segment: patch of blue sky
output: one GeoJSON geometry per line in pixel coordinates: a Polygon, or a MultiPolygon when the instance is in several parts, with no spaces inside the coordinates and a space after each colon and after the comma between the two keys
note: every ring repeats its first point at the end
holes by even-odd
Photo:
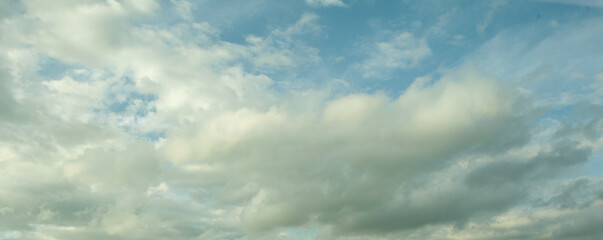
{"type": "MultiPolygon", "coordinates": [[[[492,77],[510,78],[526,65],[507,68],[508,64],[512,66],[518,62],[522,62],[522,58],[530,57],[529,61],[551,67],[550,68],[564,70],[563,65],[568,63],[568,59],[562,57],[567,54],[583,64],[568,64],[576,67],[575,71],[582,72],[592,71],[598,68],[591,65],[600,61],[592,61],[595,56],[584,51],[599,52],[602,44],[598,44],[600,37],[569,39],[570,47],[580,47],[585,50],[580,51],[557,49],[543,49],[539,52],[527,51],[550,37],[557,37],[559,29],[572,28],[574,24],[580,24],[591,17],[598,16],[594,11],[584,9],[584,7],[526,1],[519,4],[498,6],[492,13],[492,18],[481,34],[478,30],[480,24],[488,18],[487,13],[492,7],[489,2],[475,3],[454,8],[443,6],[448,12],[444,10],[437,11],[438,7],[433,7],[433,15],[427,18],[433,18],[450,14],[447,18],[448,22],[442,25],[444,33],[438,34],[428,32],[439,24],[419,15],[407,17],[411,19],[419,19],[422,27],[413,31],[420,36],[426,36],[433,55],[427,58],[421,63],[423,68],[399,70],[396,74],[403,77],[406,83],[393,87],[402,88],[407,87],[408,82],[418,75],[427,74],[441,68],[453,67],[470,62],[490,68],[496,73],[499,69],[511,69],[507,74],[496,74],[492,77]],[[480,45],[491,53],[489,61],[485,62],[480,61],[480,45]],[[502,60],[505,67],[495,63],[502,60]],[[546,50],[557,50],[557,52],[547,53],[546,50]],[[478,58],[466,58],[475,54],[478,58]],[[590,14],[581,15],[585,11],[590,14]],[[492,49],[493,45],[501,45],[492,49]],[[538,57],[539,61],[531,61],[538,57]],[[454,39],[458,36],[463,36],[459,39],[454,39]]],[[[561,44],[554,41],[549,45],[561,44]]]]}
{"type": "MultiPolygon", "coordinates": [[[[173,189],[171,188],[168,192],[170,196],[171,196],[178,200],[182,201],[186,201],[190,200],[190,194],[186,191],[179,190],[177,189],[173,189]]],[[[199,208],[204,209],[208,208],[211,204],[204,204],[199,208]]]]}
{"type": "Polygon", "coordinates": [[[585,87],[594,82],[596,75],[603,71],[603,62],[600,55],[594,53],[603,52],[603,46],[599,43],[603,36],[600,31],[603,21],[597,20],[585,20],[578,23],[561,23],[558,29],[552,30],[548,33],[535,33],[548,26],[534,25],[519,31],[510,31],[502,33],[467,59],[489,74],[503,81],[511,81],[532,92],[536,99],[546,102],[550,99],[555,101],[546,104],[555,104],[559,105],[575,103],[580,100],[580,95],[592,91],[585,87]]]}
{"type": "Polygon", "coordinates": [[[603,179],[603,151],[595,151],[590,154],[587,161],[580,165],[570,167],[566,169],[564,173],[553,179],[555,181],[564,181],[581,178],[587,177],[588,178],[592,177],[593,178],[603,179]]]}
{"type": "Polygon", "coordinates": [[[110,86],[106,97],[105,104],[109,112],[116,113],[123,113],[133,104],[138,104],[142,106],[136,108],[134,113],[138,116],[146,116],[149,112],[153,112],[155,111],[153,107],[149,107],[147,106],[158,98],[152,94],[142,93],[135,90],[135,82],[130,77],[126,76],[121,78],[110,86]]]}
{"type": "Polygon", "coordinates": [[[281,231],[285,233],[293,240],[300,240],[315,239],[315,238],[318,234],[318,230],[314,229],[310,229],[292,228],[286,228],[281,231]]]}
{"type": "Polygon", "coordinates": [[[537,121],[546,122],[553,120],[559,122],[564,122],[568,121],[571,117],[573,112],[575,112],[575,108],[574,104],[569,106],[555,107],[545,107],[542,109],[540,109],[541,113],[541,115],[537,117],[537,121]]]}
{"type": "MultiPolygon", "coordinates": [[[[161,9],[161,14],[153,15],[153,18],[149,19],[142,19],[146,24],[161,27],[168,26],[179,23],[183,21],[183,17],[181,12],[178,12],[178,8],[175,7],[176,4],[171,0],[161,0],[156,2],[159,4],[159,9],[161,9]]],[[[133,22],[136,24],[138,21],[133,22]]]]}
{"type": "Polygon", "coordinates": [[[38,76],[42,77],[41,81],[50,81],[59,80],[67,77],[77,82],[89,82],[109,79],[115,76],[115,73],[101,68],[92,68],[79,64],[73,64],[48,56],[43,55],[40,57],[39,68],[37,71],[38,76]]]}
{"type": "MultiPolygon", "coordinates": [[[[45,81],[55,80],[60,79],[66,75],[72,70],[79,68],[76,65],[68,64],[57,59],[50,57],[46,56],[42,57],[39,65],[40,69],[37,71],[38,75],[43,77],[45,81]]],[[[76,80],[77,76],[73,80],[80,81],[84,79],[77,79],[76,80]]]]}
{"type": "Polygon", "coordinates": [[[146,139],[151,142],[155,142],[161,139],[165,139],[167,137],[166,132],[167,131],[153,131],[151,132],[146,132],[140,135],[139,137],[143,139],[146,139]]]}
{"type": "Polygon", "coordinates": [[[221,40],[238,44],[245,44],[247,35],[264,36],[273,30],[296,22],[305,10],[310,10],[303,1],[272,1],[262,0],[256,1],[235,0],[231,1],[192,1],[193,19],[198,22],[206,22],[220,30],[220,36],[221,40]]]}
{"type": "Polygon", "coordinates": [[[598,151],[593,153],[587,162],[583,165],[581,170],[579,174],[579,176],[590,176],[603,178],[603,151],[598,151]]]}
{"type": "MultiPolygon", "coordinates": [[[[265,37],[274,30],[292,25],[305,13],[315,13],[319,18],[316,23],[322,27],[320,33],[295,36],[298,41],[319,50],[320,64],[307,63],[297,66],[295,70],[285,69],[267,74],[275,81],[292,81],[319,88],[332,83],[336,78],[351,84],[350,91],[372,93],[381,91],[395,98],[418,77],[429,75],[437,79],[439,70],[457,67],[467,63],[474,64],[485,70],[486,74],[504,81],[514,81],[533,92],[540,99],[557,99],[562,92],[577,95],[589,90],[583,88],[603,71],[603,59],[599,53],[603,52],[601,8],[533,1],[527,1],[496,5],[491,1],[467,2],[418,1],[351,1],[344,7],[313,8],[300,1],[237,1],[233,2],[217,1],[190,2],[192,21],[206,22],[220,30],[219,35],[220,40],[245,45],[247,35],[265,37]],[[369,58],[361,47],[369,47],[376,42],[387,40],[388,34],[408,32],[417,38],[426,40],[432,54],[413,66],[393,69],[381,78],[364,78],[356,66],[369,58]],[[245,6],[231,9],[232,5],[245,6]]],[[[48,79],[58,79],[69,74],[75,81],[86,81],[89,76],[69,73],[78,67],[46,56],[38,73],[48,79]]],[[[106,109],[112,113],[124,113],[135,100],[147,104],[155,100],[155,96],[136,92],[127,92],[121,100],[109,93],[106,109]]],[[[174,1],[160,1],[161,9],[172,9],[163,12],[158,21],[164,26],[174,25],[186,20],[173,7],[174,1]]],[[[549,108],[542,118],[563,119],[571,115],[572,104],[549,108]]],[[[155,140],[166,136],[163,132],[144,133],[141,137],[155,140]]],[[[290,88],[276,83],[273,88],[285,93],[290,88]]],[[[149,112],[140,107],[135,114],[143,118],[149,112]]],[[[132,80],[127,79],[122,84],[133,84],[132,80]]]]}
{"type": "MultiPolygon", "coordinates": [[[[580,93],[584,85],[584,81],[576,81],[576,78],[591,78],[601,72],[601,58],[594,52],[603,52],[599,30],[580,38],[573,38],[569,35],[580,29],[575,26],[595,25],[602,9],[582,6],[530,1],[495,4],[491,1],[467,2],[456,3],[437,1],[354,1],[343,7],[313,8],[295,3],[285,6],[278,4],[265,8],[251,10],[238,20],[232,20],[221,36],[223,40],[244,44],[244,38],[249,35],[266,36],[271,30],[293,24],[305,12],[313,12],[319,16],[318,23],[322,28],[321,34],[297,36],[299,40],[317,49],[321,58],[320,64],[304,63],[295,70],[278,71],[267,74],[278,83],[284,79],[289,82],[299,82],[304,86],[324,87],[337,78],[347,82],[353,91],[370,93],[383,92],[393,97],[399,96],[417,77],[429,75],[437,79],[440,70],[461,66],[468,63],[483,67],[486,75],[505,81],[516,81],[521,86],[532,91],[540,98],[554,98],[563,92],[580,93]],[[358,49],[385,40],[384,33],[410,32],[417,38],[425,38],[432,54],[413,66],[388,70],[385,78],[364,78],[357,66],[368,58],[366,49],[358,49]],[[275,26],[273,20],[255,15],[251,12],[273,11],[295,6],[292,12],[274,14],[270,16],[280,18],[280,25],[275,26]],[[560,44],[570,49],[559,49],[560,44]]],[[[273,87],[285,92],[288,87],[281,87],[277,84],[273,87]]]]}
{"type": "MultiPolygon", "coordinates": [[[[128,107],[132,106],[135,102],[140,101],[142,106],[135,108],[133,113],[137,116],[142,117],[146,116],[149,112],[155,112],[154,107],[150,106],[149,108],[149,104],[156,100],[156,96],[149,94],[144,94],[137,92],[128,92],[123,100],[118,100],[114,98],[112,102],[107,103],[107,108],[110,112],[115,113],[123,113],[130,109],[128,107]]],[[[111,97],[111,93],[110,95],[107,97],[111,97]]]]}
{"type": "Polygon", "coordinates": [[[2,231],[2,229],[0,229],[0,240],[18,239],[22,238],[23,236],[23,234],[19,231],[2,231]]]}
{"type": "Polygon", "coordinates": [[[166,133],[164,130],[158,129],[151,131],[145,131],[141,132],[136,126],[138,123],[139,119],[146,117],[150,113],[156,112],[153,102],[157,100],[157,96],[151,94],[147,94],[136,91],[134,87],[135,83],[130,77],[122,77],[119,81],[115,82],[109,87],[104,99],[103,100],[103,107],[93,109],[99,119],[108,119],[114,116],[126,116],[132,118],[131,122],[124,124],[120,124],[119,127],[126,132],[136,137],[141,140],[154,142],[166,137],[166,133]]]}
{"type": "MultiPolygon", "coordinates": [[[[523,51],[555,33],[557,25],[596,16],[599,10],[586,7],[528,1],[513,5],[507,4],[494,5],[490,2],[463,2],[459,5],[443,2],[357,1],[350,4],[346,7],[312,8],[295,3],[285,6],[278,4],[263,8],[254,8],[236,20],[229,20],[230,24],[219,36],[224,40],[245,45],[245,37],[250,35],[267,36],[273,29],[293,24],[305,12],[313,12],[319,16],[318,24],[322,26],[322,32],[315,35],[302,35],[297,38],[320,51],[321,65],[307,67],[300,66],[297,72],[271,73],[270,76],[276,81],[283,79],[293,79],[320,85],[331,79],[342,79],[353,84],[354,88],[369,92],[382,91],[391,92],[395,95],[408,87],[416,77],[432,74],[439,69],[458,66],[468,61],[480,63],[480,58],[468,59],[468,55],[479,50],[479,46],[496,41],[502,31],[500,53],[510,56],[506,59],[510,65],[523,55],[523,51]],[[368,57],[358,48],[364,44],[371,44],[382,40],[383,32],[409,32],[418,38],[426,39],[432,54],[415,66],[403,68],[393,69],[385,79],[363,78],[355,67],[368,57]],[[278,17],[282,25],[274,26],[273,20],[255,15],[251,12],[273,11],[293,6],[298,7],[292,13],[269,14],[273,18],[278,17]],[[514,56],[504,52],[508,49],[516,49],[514,56]],[[530,27],[523,27],[527,22],[530,27]],[[515,39],[513,34],[520,34],[515,39]]],[[[513,77],[502,74],[493,77],[513,77]]]]}
{"type": "MultiPolygon", "coordinates": [[[[545,119],[557,121],[561,124],[555,134],[561,140],[573,141],[568,136],[575,134],[584,137],[587,141],[596,142],[601,140],[596,129],[598,123],[601,118],[603,111],[599,106],[586,104],[578,104],[554,109],[550,109],[539,119],[545,119]]],[[[577,167],[570,169],[568,174],[559,177],[557,180],[567,180],[580,177],[603,177],[603,149],[594,148],[590,154],[587,161],[577,167]]]]}
{"type": "Polygon", "coordinates": [[[136,137],[138,140],[150,142],[156,142],[167,137],[167,133],[165,130],[143,131],[142,132],[134,126],[138,122],[138,118],[135,118],[134,122],[132,124],[122,125],[118,127],[131,136],[136,137]]]}

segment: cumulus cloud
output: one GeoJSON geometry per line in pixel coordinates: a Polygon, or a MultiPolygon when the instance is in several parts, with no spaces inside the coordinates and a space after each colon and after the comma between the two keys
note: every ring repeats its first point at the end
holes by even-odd
{"type": "Polygon", "coordinates": [[[167,158],[185,171],[197,170],[201,177],[194,185],[203,188],[218,184],[230,186],[223,197],[227,199],[239,198],[232,204],[243,205],[242,222],[251,232],[261,232],[280,227],[302,225],[312,221],[333,226],[337,232],[352,232],[388,231],[420,227],[433,223],[461,221],[471,216],[471,211],[485,211],[499,208],[497,198],[474,199],[486,209],[477,208],[467,200],[462,186],[456,191],[437,193],[422,193],[448,196],[446,202],[435,201],[431,203],[410,198],[405,194],[410,193],[420,195],[413,186],[405,186],[411,182],[424,181],[432,173],[448,167],[469,149],[473,149],[472,154],[503,152],[517,144],[525,141],[524,119],[515,113],[524,107],[522,99],[513,89],[500,86],[491,80],[469,70],[455,77],[447,76],[428,87],[416,85],[394,100],[381,95],[351,95],[330,101],[320,113],[304,112],[292,115],[277,108],[264,112],[241,110],[217,116],[190,138],[181,141],[177,135],[170,135],[166,147],[167,158]],[[417,213],[432,208],[435,214],[419,221],[409,209],[416,209],[417,213]],[[438,207],[444,209],[457,209],[458,213],[450,213],[448,219],[437,217],[438,207]],[[460,203],[468,203],[464,208],[452,207],[460,203]]]}

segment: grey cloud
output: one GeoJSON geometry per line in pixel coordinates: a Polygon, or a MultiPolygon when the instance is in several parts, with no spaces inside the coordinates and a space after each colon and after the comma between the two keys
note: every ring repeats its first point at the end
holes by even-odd
{"type": "Polygon", "coordinates": [[[144,189],[154,184],[161,171],[160,160],[157,155],[153,146],[149,144],[139,143],[124,146],[124,149],[109,150],[97,149],[90,149],[77,158],[70,161],[65,162],[62,168],[64,173],[69,177],[92,184],[106,184],[110,186],[117,186],[140,187],[144,189]]]}
{"type": "MultiPolygon", "coordinates": [[[[187,23],[169,27],[131,26],[133,18],[141,20],[159,6],[153,1],[85,1],[80,9],[67,1],[32,1],[25,3],[27,13],[2,22],[2,34],[17,36],[15,47],[18,56],[0,60],[0,102],[0,237],[7,235],[30,239],[295,239],[294,231],[315,233],[317,239],[586,239],[602,235],[595,224],[601,221],[603,195],[598,180],[549,181],[586,162],[601,139],[600,105],[583,106],[591,115],[559,124],[559,128],[535,126],[536,109],[523,88],[485,76],[471,67],[443,71],[443,77],[432,82],[419,79],[395,99],[380,93],[339,95],[328,90],[305,91],[290,99],[270,90],[274,80],[266,74],[294,68],[297,62],[314,63],[320,61],[317,51],[295,37],[320,31],[316,15],[306,14],[295,24],[275,29],[265,36],[251,37],[242,45],[219,41],[219,31],[206,23],[193,23],[185,16],[187,23]],[[83,65],[83,69],[68,71],[59,80],[36,76],[40,57],[50,57],[83,65]],[[115,114],[106,106],[134,94],[147,94],[152,99],[138,107],[148,110],[144,116],[136,114],[137,106],[115,114]],[[168,132],[152,142],[138,134],[157,129],[168,132]],[[12,88],[19,83],[19,95],[13,95],[12,88]],[[547,139],[546,132],[558,130],[547,139]]],[[[367,74],[380,74],[395,69],[414,67],[431,54],[427,41],[409,33],[396,33],[375,46],[378,51],[367,60],[367,74]]],[[[7,16],[0,8],[0,18],[7,16]]]]}
{"type": "Polygon", "coordinates": [[[0,20],[11,17],[12,16],[19,10],[21,10],[22,6],[20,6],[20,2],[15,0],[6,0],[8,1],[4,1],[0,2],[0,20]]]}
{"type": "Polygon", "coordinates": [[[8,60],[3,57],[5,56],[0,56],[0,121],[8,123],[11,122],[20,122],[29,121],[30,116],[27,112],[23,110],[24,106],[17,101],[15,99],[12,92],[12,89],[14,85],[13,81],[13,77],[10,71],[9,63],[7,65],[8,60]]]}
{"type": "Polygon", "coordinates": [[[585,208],[567,211],[567,210],[560,211],[555,209],[547,208],[536,209],[529,211],[519,212],[515,215],[507,215],[508,221],[522,221],[522,224],[509,224],[510,228],[495,222],[489,222],[474,226],[470,233],[465,235],[459,233],[458,237],[464,237],[467,239],[530,239],[576,239],[596,239],[603,235],[597,224],[602,220],[600,216],[603,210],[600,205],[600,200],[598,205],[585,208]]]}
{"type": "Polygon", "coordinates": [[[603,229],[601,229],[600,224],[603,220],[600,216],[600,212],[596,213],[585,214],[581,216],[575,220],[562,227],[554,233],[554,238],[559,239],[582,240],[599,238],[603,237],[603,229]]]}
{"type": "Polygon", "coordinates": [[[567,208],[582,208],[589,207],[591,204],[600,199],[600,195],[602,190],[600,184],[593,183],[590,179],[578,179],[564,187],[561,193],[548,199],[543,202],[543,205],[547,206],[548,205],[564,209],[567,208]]]}
{"type": "Polygon", "coordinates": [[[555,138],[566,139],[588,139],[595,142],[600,137],[603,132],[603,106],[592,103],[581,103],[572,107],[572,112],[576,119],[562,122],[562,126],[555,134],[555,138]]]}
{"type": "Polygon", "coordinates": [[[4,163],[2,186],[2,197],[0,197],[0,202],[3,209],[2,212],[1,225],[16,230],[32,230],[31,223],[35,222],[56,221],[56,223],[65,222],[74,222],[75,212],[83,210],[83,207],[78,203],[80,200],[77,188],[53,171],[49,171],[49,166],[41,166],[30,163],[13,163],[9,165],[4,163]]]}
{"type": "Polygon", "coordinates": [[[584,149],[578,148],[576,143],[561,143],[553,146],[553,150],[550,152],[541,153],[537,156],[529,160],[520,162],[516,161],[498,161],[479,167],[468,174],[465,180],[468,185],[481,187],[486,186],[498,186],[506,184],[520,184],[526,181],[533,181],[552,177],[556,175],[561,171],[567,170],[568,168],[587,161],[590,154],[590,149],[584,149]]]}
{"type": "Polygon", "coordinates": [[[166,155],[185,173],[187,168],[198,172],[197,182],[180,182],[176,176],[173,187],[185,189],[193,186],[204,189],[220,199],[217,203],[228,204],[216,207],[244,206],[242,221],[248,231],[260,233],[287,226],[298,226],[314,222],[333,226],[338,235],[347,232],[388,232],[417,228],[432,224],[455,223],[461,225],[477,213],[495,213],[511,206],[525,195],[524,191],[491,192],[485,189],[467,189],[461,185],[445,186],[454,190],[427,192],[425,197],[432,200],[417,203],[403,195],[414,193],[419,189],[405,184],[427,181],[429,174],[446,169],[455,163],[453,158],[478,154],[498,154],[523,143],[529,136],[524,129],[526,118],[515,115],[514,110],[522,109],[523,99],[510,88],[499,86],[470,70],[464,70],[456,77],[446,77],[429,87],[415,86],[394,101],[378,95],[353,95],[334,100],[325,107],[319,118],[309,115],[290,116],[276,110],[265,112],[242,111],[227,113],[209,121],[205,128],[199,131],[200,135],[189,140],[178,140],[179,136],[171,134],[166,145],[166,155]],[[485,108],[477,101],[468,100],[485,94],[493,104],[485,108]],[[451,107],[445,116],[440,116],[438,110],[441,106],[451,107]],[[424,105],[416,106],[412,104],[423,99],[430,99],[424,105]]]}
{"type": "Polygon", "coordinates": [[[16,117],[17,113],[17,108],[13,107],[18,104],[12,97],[12,95],[9,90],[7,84],[9,76],[8,72],[4,68],[0,68],[0,109],[1,117],[0,115],[1,120],[10,120],[16,117]]]}
{"type": "Polygon", "coordinates": [[[427,225],[452,224],[462,229],[469,220],[477,215],[485,215],[499,213],[513,206],[527,195],[526,190],[507,187],[503,187],[495,189],[471,189],[460,187],[450,189],[435,194],[421,203],[397,203],[393,202],[389,203],[385,206],[379,206],[378,210],[362,211],[358,213],[351,213],[346,217],[342,224],[336,227],[335,231],[343,235],[351,235],[359,233],[380,233],[420,228],[427,225]]]}

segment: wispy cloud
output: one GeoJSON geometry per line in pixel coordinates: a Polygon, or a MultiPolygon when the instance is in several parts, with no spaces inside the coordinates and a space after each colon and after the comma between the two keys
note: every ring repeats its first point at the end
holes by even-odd
{"type": "Polygon", "coordinates": [[[577,0],[573,1],[569,0],[537,0],[535,1],[547,2],[564,4],[571,5],[591,6],[592,7],[603,7],[603,2],[602,2],[598,0],[577,0]]]}
{"type": "Polygon", "coordinates": [[[431,50],[428,45],[426,39],[416,38],[413,33],[405,32],[394,34],[384,41],[376,42],[373,46],[369,46],[367,51],[369,55],[367,60],[359,64],[359,69],[361,69],[363,77],[368,78],[387,76],[391,71],[415,67],[424,59],[432,55],[431,50]]]}
{"type": "Polygon", "coordinates": [[[341,7],[346,6],[344,2],[341,0],[305,0],[308,5],[315,7],[323,7],[334,6],[341,7]]]}

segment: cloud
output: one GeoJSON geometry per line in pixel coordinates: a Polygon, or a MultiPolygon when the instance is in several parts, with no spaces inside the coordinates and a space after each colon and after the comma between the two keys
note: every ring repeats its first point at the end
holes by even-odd
{"type": "MultiPolygon", "coordinates": [[[[4,178],[0,200],[2,207],[2,236],[16,235],[34,239],[52,237],[65,239],[102,238],[129,239],[163,236],[167,238],[198,237],[209,239],[231,238],[241,232],[228,224],[225,219],[204,210],[205,203],[187,199],[188,192],[174,193],[169,186],[175,183],[162,178],[168,163],[156,152],[155,143],[145,143],[144,135],[188,122],[197,122],[218,109],[230,109],[230,101],[242,101],[248,104],[270,102],[264,89],[273,82],[268,76],[244,71],[242,66],[231,64],[234,58],[242,64],[252,52],[262,54],[247,46],[215,41],[215,31],[205,23],[172,26],[162,29],[135,26],[130,20],[153,13],[153,2],[83,2],[78,5],[60,2],[52,6],[32,1],[24,5],[29,14],[18,15],[3,25],[1,30],[18,38],[1,41],[3,50],[0,72],[0,90],[3,94],[0,142],[4,178]],[[62,76],[56,79],[37,73],[49,57],[62,63],[54,69],[62,76]],[[73,21],[69,16],[77,16],[82,21],[73,21]],[[164,226],[152,231],[148,226],[164,226]],[[74,14],[65,17],[66,11],[74,14]],[[211,223],[212,229],[204,227],[211,223]]],[[[305,15],[291,27],[275,30],[268,41],[285,42],[280,48],[266,45],[276,51],[289,52],[288,57],[299,59],[289,49],[292,36],[314,30],[314,15],[305,15]]]]}
{"type": "Polygon", "coordinates": [[[386,40],[375,43],[374,46],[369,47],[370,54],[368,59],[358,65],[358,67],[362,72],[362,76],[366,78],[378,78],[387,76],[390,71],[415,67],[424,59],[432,55],[431,50],[428,45],[426,39],[416,38],[413,33],[403,32],[402,33],[396,34],[386,40]]]}
{"type": "Polygon", "coordinates": [[[419,193],[421,189],[405,185],[415,181],[423,181],[431,174],[448,167],[456,160],[450,156],[464,155],[468,149],[473,149],[471,154],[504,152],[527,137],[519,126],[526,120],[514,114],[521,106],[521,97],[510,88],[498,86],[495,82],[469,70],[456,76],[447,76],[430,87],[415,86],[395,100],[379,95],[351,95],[330,101],[320,113],[304,112],[291,115],[276,108],[266,112],[243,110],[222,114],[211,120],[193,136],[183,139],[175,132],[166,143],[166,157],[185,173],[189,169],[203,177],[194,182],[194,186],[211,191],[216,186],[229,186],[226,191],[216,189],[221,203],[230,203],[220,207],[227,209],[236,206],[243,207],[241,222],[248,231],[259,233],[286,226],[301,226],[313,222],[333,226],[336,232],[384,232],[418,228],[425,225],[468,220],[474,211],[495,211],[513,202],[517,196],[505,193],[508,202],[495,197],[466,199],[465,186],[455,186],[443,192],[419,193]],[[419,195],[426,194],[428,199],[440,194],[447,196],[430,202],[404,197],[408,193],[419,195]],[[433,209],[433,216],[426,215],[423,220],[413,220],[414,212],[426,214],[427,209],[433,209]],[[449,218],[441,218],[437,213],[439,208],[459,210],[448,214],[449,218]],[[376,222],[377,218],[392,223],[376,222]],[[466,202],[465,208],[455,205],[466,202]]]}
{"type": "Polygon", "coordinates": [[[493,19],[494,15],[496,11],[499,7],[507,4],[509,2],[506,0],[496,0],[498,1],[493,1],[491,4],[490,9],[486,14],[485,18],[480,24],[476,25],[476,30],[480,35],[484,33],[485,30],[493,19]]]}
{"type": "Polygon", "coordinates": [[[104,61],[111,61],[119,47],[127,42],[128,34],[127,30],[131,19],[151,13],[157,8],[155,1],[127,1],[123,3],[112,1],[107,2],[97,1],[85,1],[74,5],[68,1],[59,1],[49,4],[42,1],[28,1],[23,3],[29,13],[13,23],[15,28],[27,30],[25,31],[16,31],[16,37],[45,51],[51,56],[73,63],[78,62],[89,64],[98,64],[104,61]]]}
{"type": "MultiPolygon", "coordinates": [[[[554,66],[563,63],[573,69],[586,69],[595,57],[587,57],[584,49],[568,55],[578,63],[571,63],[551,49],[563,45],[597,48],[596,19],[558,27],[559,33],[527,44],[511,37],[533,31],[529,28],[500,33],[454,67],[441,70],[416,79],[398,95],[385,91],[367,92],[352,84],[305,85],[296,75],[322,64],[324,45],[314,44],[329,31],[317,14],[301,13],[291,20],[244,34],[240,43],[222,40],[229,30],[196,19],[197,8],[182,0],[168,4],[152,1],[57,1],[50,4],[44,1],[9,2],[10,12],[0,10],[0,36],[16,36],[0,40],[0,238],[45,239],[306,239],[586,239],[600,237],[603,185],[600,177],[574,176],[584,164],[590,164],[603,146],[599,79],[599,68],[578,74],[557,71],[579,80],[589,79],[589,89],[571,92],[585,95],[563,103],[574,110],[561,118],[544,111],[543,94],[522,81],[510,81],[510,76],[522,77],[539,67],[541,56],[554,66]],[[177,15],[167,21],[157,21],[159,7],[173,7],[177,15]],[[294,89],[282,88],[279,83],[291,81],[304,87],[294,89]]],[[[354,66],[366,77],[387,79],[394,71],[416,68],[434,53],[425,39],[408,32],[391,30],[369,39],[379,39],[360,46],[366,57],[354,66]]],[[[343,1],[310,2],[316,6],[344,6],[343,1]]]]}
{"type": "Polygon", "coordinates": [[[558,3],[572,5],[590,6],[593,7],[603,7],[603,3],[599,1],[595,0],[578,0],[574,1],[560,0],[535,0],[537,1],[554,3],[558,3]]]}
{"type": "Polygon", "coordinates": [[[251,35],[246,37],[246,42],[249,44],[250,60],[253,64],[264,71],[273,71],[280,68],[285,67],[289,68],[306,64],[311,64],[320,62],[320,57],[317,49],[308,46],[297,40],[297,36],[308,34],[313,35],[320,33],[321,27],[317,24],[318,16],[310,13],[306,13],[302,15],[298,21],[284,29],[275,29],[266,37],[260,37],[251,35]]]}
{"type": "Polygon", "coordinates": [[[344,2],[341,0],[305,0],[307,4],[313,7],[326,7],[333,6],[342,7],[346,6],[344,2]]]}
{"type": "Polygon", "coordinates": [[[540,154],[526,162],[497,162],[487,165],[473,171],[466,178],[467,184],[478,186],[500,186],[509,183],[538,180],[544,178],[549,178],[556,175],[558,170],[565,170],[570,167],[580,163],[584,163],[588,159],[589,153],[589,149],[581,149],[568,143],[563,143],[553,147],[555,150],[549,153],[540,154]]]}
{"type": "Polygon", "coordinates": [[[189,1],[183,0],[171,0],[172,5],[173,4],[176,11],[182,18],[188,20],[192,20],[192,5],[189,1]]]}

